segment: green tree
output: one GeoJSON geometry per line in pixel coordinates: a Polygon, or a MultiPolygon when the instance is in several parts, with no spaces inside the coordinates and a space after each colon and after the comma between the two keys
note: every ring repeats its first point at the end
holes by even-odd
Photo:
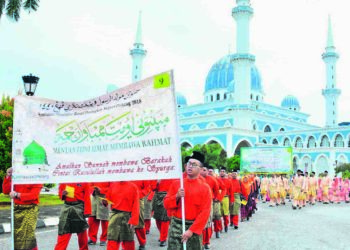
{"type": "Polygon", "coordinates": [[[8,16],[11,20],[18,21],[20,17],[20,12],[22,8],[22,6],[24,10],[29,12],[29,13],[33,11],[37,11],[37,10],[39,6],[39,0],[24,0],[26,1],[18,0],[0,0],[0,20],[3,15],[5,10],[6,12],[6,16],[8,16]]]}
{"type": "MultiPolygon", "coordinates": [[[[11,167],[12,157],[12,136],[13,120],[13,116],[14,100],[7,96],[8,97],[3,96],[0,105],[0,179],[2,183],[3,179],[6,174],[6,170],[11,167]]],[[[2,185],[1,184],[0,188],[2,192],[2,185]]]]}
{"type": "Polygon", "coordinates": [[[240,170],[240,157],[239,155],[235,155],[227,159],[227,164],[226,162],[227,168],[230,172],[231,171],[235,170],[236,171],[240,170]]]}
{"type": "Polygon", "coordinates": [[[335,172],[336,174],[341,173],[342,173],[342,177],[344,178],[345,176],[345,178],[350,177],[349,172],[350,174],[350,164],[348,163],[345,163],[341,164],[335,168],[335,172]]]}

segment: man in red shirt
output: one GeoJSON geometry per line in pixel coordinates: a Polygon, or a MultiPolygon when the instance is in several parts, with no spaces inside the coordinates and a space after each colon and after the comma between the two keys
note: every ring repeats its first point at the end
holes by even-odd
{"type": "Polygon", "coordinates": [[[139,223],[140,206],[139,203],[139,195],[137,186],[129,181],[112,182],[110,188],[106,196],[107,200],[102,201],[106,207],[107,206],[107,202],[111,203],[111,207],[112,211],[109,219],[108,234],[107,238],[108,238],[107,250],[118,250],[121,244],[123,244],[123,250],[135,250],[134,233],[134,229],[139,223]]]}
{"type": "Polygon", "coordinates": [[[79,250],[88,250],[88,241],[87,230],[89,226],[85,219],[87,217],[91,215],[90,185],[87,183],[67,183],[59,185],[59,194],[60,198],[64,201],[64,206],[61,211],[59,219],[57,243],[54,250],[66,250],[70,240],[72,234],[76,233],[78,237],[79,250]]]}
{"type": "MultiPolygon", "coordinates": [[[[219,195],[219,188],[217,180],[212,176],[209,175],[208,168],[209,166],[205,163],[204,166],[201,170],[201,175],[209,186],[210,188],[213,200],[215,200],[219,195]]],[[[213,208],[213,202],[211,205],[211,210],[210,217],[206,226],[204,230],[203,231],[203,244],[205,249],[210,249],[210,239],[212,235],[212,228],[213,208]]]]}
{"type": "Polygon", "coordinates": [[[109,182],[100,182],[96,183],[90,183],[90,185],[92,196],[91,200],[92,206],[92,213],[88,220],[89,227],[88,234],[89,238],[88,245],[96,245],[97,239],[97,234],[101,223],[102,231],[100,238],[100,246],[106,246],[107,236],[108,223],[109,211],[108,207],[103,206],[102,199],[106,197],[110,184],[109,182]]]}
{"type": "Polygon", "coordinates": [[[156,192],[155,193],[153,200],[153,207],[152,207],[154,212],[153,217],[156,221],[156,224],[160,234],[159,242],[161,247],[165,247],[166,245],[166,241],[168,237],[168,233],[170,222],[170,218],[167,211],[164,207],[164,205],[163,201],[171,185],[176,179],[164,179],[166,180],[151,181],[151,189],[156,192]]]}
{"type": "Polygon", "coordinates": [[[15,190],[11,191],[12,174],[12,168],[9,168],[3,182],[2,188],[4,194],[9,194],[11,199],[13,199],[15,204],[14,209],[14,248],[20,250],[38,250],[35,234],[36,227],[38,214],[39,210],[38,208],[40,191],[41,191],[43,184],[14,185],[14,189],[15,190]]]}
{"type": "Polygon", "coordinates": [[[151,225],[152,211],[153,211],[152,208],[154,193],[154,191],[151,191],[145,198],[145,207],[144,212],[145,230],[146,234],[149,234],[150,232],[151,225]]]}
{"type": "Polygon", "coordinates": [[[232,184],[231,180],[227,178],[226,169],[227,168],[222,166],[220,169],[220,178],[224,184],[226,188],[226,193],[221,203],[221,210],[224,221],[224,228],[225,232],[228,232],[229,218],[229,208],[230,204],[233,204],[234,197],[233,195],[232,188],[232,184]]]}
{"type": "Polygon", "coordinates": [[[164,199],[164,205],[167,210],[170,211],[173,216],[171,222],[169,237],[169,243],[168,250],[179,250],[183,249],[183,242],[186,242],[188,250],[196,250],[202,248],[201,234],[207,223],[210,215],[212,195],[211,194],[210,187],[204,182],[198,178],[205,159],[203,154],[194,151],[187,164],[186,172],[188,177],[184,179],[184,188],[180,188],[180,181],[176,181],[172,184],[168,193],[164,199]],[[184,197],[185,211],[185,218],[182,218],[182,205],[181,198],[184,197]],[[184,219],[186,231],[182,233],[182,219],[184,219]]]}
{"type": "Polygon", "coordinates": [[[135,228],[135,233],[139,242],[139,250],[141,250],[145,249],[146,243],[146,234],[144,216],[144,210],[145,200],[144,202],[145,197],[149,194],[150,190],[150,182],[148,181],[141,180],[139,181],[132,181],[132,183],[133,183],[137,186],[139,194],[140,211],[139,218],[139,223],[135,228]]]}
{"type": "Polygon", "coordinates": [[[229,226],[234,226],[235,229],[238,229],[239,215],[241,203],[241,201],[240,197],[242,192],[241,188],[241,184],[239,180],[237,178],[237,173],[235,170],[232,174],[232,190],[234,197],[234,202],[232,207],[232,211],[230,211],[230,217],[231,225],[229,226]]]}

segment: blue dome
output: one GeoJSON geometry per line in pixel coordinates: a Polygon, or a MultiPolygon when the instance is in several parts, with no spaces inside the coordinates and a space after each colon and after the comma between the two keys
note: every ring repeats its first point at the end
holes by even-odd
{"type": "Polygon", "coordinates": [[[187,105],[187,101],[184,95],[181,95],[183,94],[177,92],[176,95],[176,99],[178,107],[179,106],[185,106],[187,105]]]}
{"type": "Polygon", "coordinates": [[[300,105],[298,99],[295,97],[291,95],[286,96],[282,101],[281,104],[282,107],[287,108],[295,108],[293,107],[300,109],[300,105]]]}
{"type": "MultiPolygon", "coordinates": [[[[231,55],[227,55],[214,64],[211,68],[207,76],[206,81],[205,88],[205,92],[216,89],[229,88],[228,90],[234,92],[234,69],[233,64],[231,61],[231,55]]],[[[251,69],[251,90],[262,93],[262,89],[261,78],[260,74],[256,66],[254,64],[251,69]]]]}

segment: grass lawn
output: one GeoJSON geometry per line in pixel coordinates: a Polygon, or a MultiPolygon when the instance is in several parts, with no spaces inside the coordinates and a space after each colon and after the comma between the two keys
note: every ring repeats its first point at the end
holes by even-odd
{"type": "MultiPolygon", "coordinates": [[[[58,195],[48,194],[41,194],[40,197],[40,202],[39,206],[50,206],[59,205],[63,204],[63,201],[59,199],[58,195]]],[[[2,192],[0,195],[0,202],[10,202],[10,199],[8,195],[4,195],[2,192]]],[[[10,207],[10,205],[0,205],[0,210],[9,209],[10,207]]]]}

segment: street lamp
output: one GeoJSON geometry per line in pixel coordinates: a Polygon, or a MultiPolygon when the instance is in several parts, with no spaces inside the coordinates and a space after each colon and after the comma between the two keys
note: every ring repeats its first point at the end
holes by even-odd
{"type": "Polygon", "coordinates": [[[33,96],[35,92],[39,79],[39,77],[35,76],[34,76],[31,74],[30,74],[26,76],[22,76],[22,80],[23,78],[25,92],[27,96],[33,96]]]}

